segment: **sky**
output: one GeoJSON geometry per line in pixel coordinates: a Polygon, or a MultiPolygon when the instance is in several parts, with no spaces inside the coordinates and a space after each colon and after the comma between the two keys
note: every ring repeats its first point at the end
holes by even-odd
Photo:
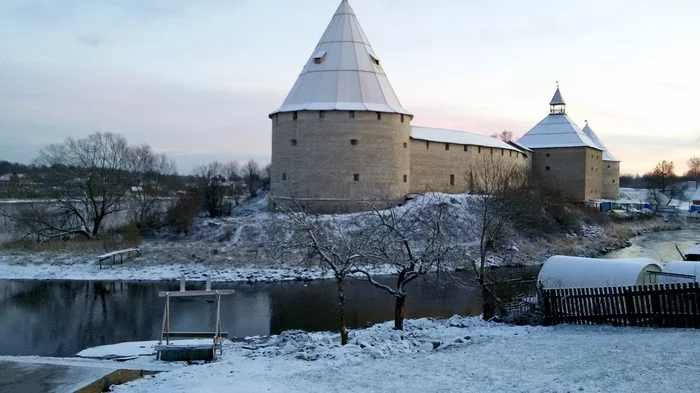
{"type": "MultiPolygon", "coordinates": [[[[215,160],[271,160],[271,123],[267,115],[281,105],[341,0],[4,0],[0,2],[0,159],[30,163],[43,146],[101,131],[121,133],[133,144],[146,143],[174,159],[180,173],[189,173],[195,166],[215,160]]],[[[700,123],[693,118],[699,109],[700,83],[700,2],[693,0],[655,1],[590,0],[586,1],[456,0],[349,0],[402,105],[416,115],[411,124],[458,129],[487,135],[506,129],[521,136],[549,113],[548,103],[559,81],[569,114],[582,128],[586,119],[621,165],[622,173],[645,173],[661,160],[674,160],[678,172],[685,171],[687,158],[700,154],[700,123]]]]}

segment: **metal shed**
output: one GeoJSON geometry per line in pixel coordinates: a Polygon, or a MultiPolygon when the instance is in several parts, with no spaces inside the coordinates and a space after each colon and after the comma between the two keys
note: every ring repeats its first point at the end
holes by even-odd
{"type": "Polygon", "coordinates": [[[543,265],[538,277],[538,283],[545,289],[572,288],[589,288],[654,284],[658,282],[658,275],[662,270],[661,265],[653,259],[645,258],[615,259],[601,259],[565,256],[552,256],[543,265]]]}
{"type": "Polygon", "coordinates": [[[671,261],[666,264],[663,269],[663,274],[659,279],[659,283],[672,283],[695,282],[700,282],[700,262],[696,261],[671,261]]]}

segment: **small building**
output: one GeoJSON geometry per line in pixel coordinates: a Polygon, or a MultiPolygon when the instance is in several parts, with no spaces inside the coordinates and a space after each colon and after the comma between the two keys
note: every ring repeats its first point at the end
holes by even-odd
{"type": "Polygon", "coordinates": [[[663,269],[664,274],[659,279],[659,283],[673,283],[696,282],[700,282],[700,261],[671,261],[666,264],[663,269]]]}
{"type": "Polygon", "coordinates": [[[691,212],[700,211],[700,189],[698,190],[697,190],[693,197],[691,199],[690,210],[691,212]]]}
{"type": "Polygon", "coordinates": [[[650,284],[658,283],[658,275],[662,270],[661,265],[653,259],[647,258],[613,259],[603,259],[563,256],[552,256],[543,265],[538,276],[538,284],[545,289],[576,288],[589,288],[627,286],[650,284]]]}

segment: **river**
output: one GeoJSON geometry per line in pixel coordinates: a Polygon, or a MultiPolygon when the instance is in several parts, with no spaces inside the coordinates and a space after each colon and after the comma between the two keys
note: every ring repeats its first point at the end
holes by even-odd
{"type": "MultiPolygon", "coordinates": [[[[158,291],[177,290],[179,284],[172,282],[120,282],[0,280],[0,355],[72,356],[84,348],[127,341],[153,340],[159,338],[164,300],[158,297],[158,291]]],[[[233,337],[274,334],[293,329],[312,331],[336,330],[337,302],[334,281],[320,280],[311,282],[293,282],[246,284],[238,283],[214,284],[215,288],[235,288],[236,294],[224,298],[222,306],[222,326],[233,337]]],[[[410,284],[406,308],[406,317],[449,317],[455,314],[477,316],[480,312],[481,300],[476,285],[441,284],[428,277],[410,284]]],[[[350,280],[346,286],[348,327],[357,328],[393,319],[393,297],[365,282],[350,280]]],[[[691,230],[650,233],[630,239],[633,246],[607,254],[605,258],[650,257],[664,262],[679,259],[674,243],[682,250],[694,244],[700,232],[691,230]]],[[[207,331],[213,329],[215,316],[213,304],[203,298],[173,299],[171,323],[172,330],[189,331],[207,331]]],[[[535,277],[540,267],[517,269],[497,269],[498,274],[508,277],[535,277]]],[[[197,283],[187,289],[201,289],[204,283],[197,283]]],[[[389,283],[390,276],[381,280],[389,283]]]]}
{"type": "MultiPolygon", "coordinates": [[[[72,356],[84,348],[127,341],[155,340],[159,337],[162,320],[164,299],[158,297],[158,291],[178,290],[179,284],[175,282],[116,282],[0,280],[0,355],[72,356]]],[[[234,289],[236,294],[222,298],[222,326],[233,337],[275,334],[292,329],[311,331],[336,330],[337,304],[335,281],[320,280],[310,282],[293,282],[246,284],[231,283],[225,284],[214,283],[212,287],[234,289]]],[[[418,279],[409,285],[406,310],[406,318],[429,317],[449,317],[455,314],[466,315],[479,315],[481,303],[479,292],[474,284],[439,283],[434,278],[418,279]]],[[[393,297],[365,282],[350,280],[346,287],[347,307],[346,321],[351,329],[393,319],[393,297]]],[[[213,331],[215,319],[214,305],[205,298],[171,299],[171,330],[176,331],[213,331]]],[[[513,269],[497,269],[499,274],[508,277],[535,277],[540,268],[517,268],[513,269]]],[[[186,289],[203,289],[203,283],[198,283],[186,289]]],[[[385,277],[380,280],[388,284],[391,278],[385,277]]]]}

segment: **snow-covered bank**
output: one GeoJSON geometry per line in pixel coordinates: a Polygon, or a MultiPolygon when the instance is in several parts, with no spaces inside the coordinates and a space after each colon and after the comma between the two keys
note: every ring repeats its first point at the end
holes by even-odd
{"type": "MultiPolygon", "coordinates": [[[[98,264],[91,262],[23,264],[9,262],[0,255],[0,279],[53,280],[133,281],[163,281],[178,280],[184,275],[188,281],[204,281],[209,274],[214,282],[259,282],[300,281],[332,278],[332,273],[326,269],[297,267],[291,266],[287,268],[243,267],[219,267],[211,266],[200,263],[182,263],[147,265],[128,262],[100,268],[98,264]]],[[[369,271],[377,275],[390,275],[395,273],[391,265],[369,266],[369,271]]]]}
{"type": "Polygon", "coordinates": [[[389,323],[351,332],[351,344],[341,347],[336,334],[292,332],[269,338],[253,338],[245,343],[228,344],[221,360],[212,364],[184,367],[117,387],[116,392],[217,392],[233,387],[239,392],[410,392],[414,391],[469,392],[629,392],[660,391],[693,392],[698,390],[694,377],[697,370],[696,360],[700,355],[700,334],[697,330],[677,329],[621,328],[592,326],[524,327],[488,323],[476,318],[453,317],[448,320],[408,320],[405,333],[393,331],[389,323]]]}

